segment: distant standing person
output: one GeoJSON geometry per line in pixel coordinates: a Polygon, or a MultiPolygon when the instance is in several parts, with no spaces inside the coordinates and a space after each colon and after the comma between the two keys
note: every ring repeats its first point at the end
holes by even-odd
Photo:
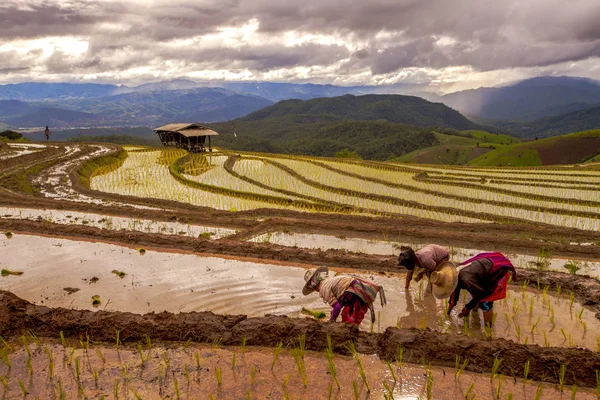
{"type": "Polygon", "coordinates": [[[425,274],[429,278],[432,272],[436,271],[443,264],[449,260],[449,250],[443,247],[435,244],[430,244],[415,252],[410,246],[402,246],[398,261],[399,266],[403,266],[408,270],[405,287],[408,290],[416,268],[418,268],[414,281],[419,282],[425,274]]]}
{"type": "Polygon", "coordinates": [[[511,274],[514,280],[516,276],[515,269],[511,262],[501,253],[497,252],[489,252],[487,253],[481,253],[476,256],[461,263],[464,267],[459,267],[458,280],[457,285],[449,299],[448,314],[452,311],[459,299],[461,289],[465,289],[472,296],[472,300],[467,303],[459,314],[458,317],[467,317],[472,310],[481,309],[483,312],[484,321],[485,325],[491,328],[493,321],[493,301],[506,298],[508,281],[511,274]]]}
{"type": "Polygon", "coordinates": [[[46,126],[44,133],[46,137],[47,142],[48,141],[51,134],[51,133],[48,126],[46,126]]]}

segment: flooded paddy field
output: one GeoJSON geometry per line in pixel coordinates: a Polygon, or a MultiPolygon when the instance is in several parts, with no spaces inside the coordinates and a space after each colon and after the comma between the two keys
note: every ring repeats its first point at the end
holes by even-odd
{"type": "Polygon", "coordinates": [[[235,233],[235,230],[217,227],[201,226],[176,222],[162,221],[140,218],[130,218],[92,213],[52,209],[36,209],[5,207],[0,207],[0,218],[22,219],[35,221],[40,220],[63,225],[84,225],[111,230],[125,230],[164,234],[169,235],[180,235],[192,237],[204,237],[214,239],[218,239],[235,233]]]}
{"type": "Polygon", "coordinates": [[[136,344],[98,344],[69,340],[62,342],[23,335],[20,340],[10,341],[3,350],[3,356],[10,366],[0,362],[0,393],[4,399],[25,397],[24,392],[31,398],[85,398],[162,399],[166,398],[189,399],[265,399],[270,398],[309,399],[426,399],[531,399],[538,398],[595,400],[594,390],[564,385],[542,384],[497,374],[492,377],[453,368],[444,368],[401,362],[387,363],[372,355],[347,356],[336,354],[329,357],[321,352],[302,351],[298,348],[261,348],[255,347],[187,344],[183,347],[175,343],[155,342],[150,338],[136,344]],[[363,380],[358,362],[362,364],[363,380]]]}
{"type": "MultiPolygon", "coordinates": [[[[213,257],[143,249],[143,256],[139,249],[114,245],[26,235],[13,235],[11,239],[1,236],[0,241],[0,268],[24,273],[18,276],[10,275],[0,278],[0,288],[39,305],[84,310],[126,311],[141,314],[166,311],[170,312],[211,311],[221,314],[244,314],[254,318],[269,314],[303,318],[302,307],[328,313],[332,310],[316,293],[306,297],[301,294],[305,269],[311,266],[296,263],[266,262],[255,259],[234,257],[213,257]]],[[[348,273],[376,282],[384,287],[388,305],[382,308],[379,301],[375,302],[376,323],[372,324],[367,316],[361,325],[362,330],[368,332],[382,332],[389,327],[429,329],[479,338],[502,337],[519,343],[546,346],[577,347],[600,350],[600,322],[591,310],[584,307],[569,293],[557,293],[525,286],[511,286],[507,300],[495,302],[496,322],[491,332],[484,329],[480,313],[474,313],[466,322],[456,317],[460,304],[449,317],[445,312],[447,301],[436,300],[426,289],[423,282],[413,283],[407,292],[403,274],[383,273],[332,268],[330,274],[348,273]]],[[[464,295],[461,302],[470,300],[464,295]]]]}

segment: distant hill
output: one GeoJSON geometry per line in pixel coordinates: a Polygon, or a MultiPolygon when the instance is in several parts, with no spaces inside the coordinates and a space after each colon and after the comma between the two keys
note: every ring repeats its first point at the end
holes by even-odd
{"type": "Polygon", "coordinates": [[[346,95],[341,97],[306,100],[286,100],[232,121],[210,125],[222,135],[214,141],[220,146],[228,148],[242,150],[328,156],[334,156],[337,152],[347,149],[366,159],[387,160],[415,150],[440,144],[433,131],[444,131],[454,128],[470,128],[478,126],[455,111],[442,104],[435,104],[417,97],[394,95],[373,95],[359,96],[346,95]]]}
{"type": "Polygon", "coordinates": [[[94,97],[100,97],[110,95],[119,87],[114,85],[96,84],[52,83],[28,82],[24,83],[0,85],[0,99],[6,99],[26,101],[49,99],[85,98],[94,97]]]}
{"type": "Polygon", "coordinates": [[[440,103],[433,103],[418,97],[397,95],[369,95],[361,96],[346,95],[338,97],[314,99],[306,101],[296,100],[286,100],[243,117],[239,121],[257,121],[289,116],[304,116],[314,122],[324,120],[376,120],[425,127],[431,127],[436,126],[461,130],[466,129],[479,129],[478,125],[470,121],[458,112],[440,103]]]}
{"type": "Polygon", "coordinates": [[[438,100],[470,117],[475,117],[488,120],[489,123],[495,125],[493,120],[510,121],[531,121],[550,116],[554,116],[576,111],[600,104],[600,81],[583,78],[563,77],[539,77],[518,82],[504,87],[482,88],[451,93],[442,97],[438,100]]]}
{"type": "Polygon", "coordinates": [[[95,98],[76,98],[30,102],[23,102],[12,100],[0,101],[8,106],[0,111],[0,122],[17,127],[36,127],[49,125],[53,128],[130,126],[143,125],[153,127],[176,121],[194,121],[209,122],[230,120],[247,114],[272,104],[269,100],[255,96],[243,94],[219,88],[199,88],[187,90],[177,90],[153,92],[139,92],[95,98]]]}
{"type": "Polygon", "coordinates": [[[590,130],[559,136],[503,147],[476,158],[469,163],[470,165],[487,166],[531,166],[573,164],[583,163],[592,159],[600,154],[600,130],[590,130]]]}
{"type": "Polygon", "coordinates": [[[568,133],[594,129],[600,129],[600,105],[595,107],[585,109],[553,117],[549,117],[526,123],[516,123],[512,122],[504,123],[499,123],[498,127],[515,135],[520,137],[533,138],[535,137],[540,138],[549,137],[568,133]]]}
{"type": "Polygon", "coordinates": [[[14,117],[6,119],[6,123],[19,128],[47,126],[51,126],[54,128],[67,128],[73,126],[92,126],[102,123],[102,118],[94,114],[77,111],[61,109],[59,108],[44,107],[18,117],[14,117]]]}

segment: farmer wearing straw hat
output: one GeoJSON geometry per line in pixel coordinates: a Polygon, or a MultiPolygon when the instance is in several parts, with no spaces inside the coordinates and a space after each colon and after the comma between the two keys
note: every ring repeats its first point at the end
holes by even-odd
{"type": "Polygon", "coordinates": [[[344,322],[360,325],[363,320],[367,310],[371,311],[371,321],[375,323],[375,317],[373,304],[379,292],[382,306],[386,304],[385,294],[382,286],[373,283],[354,276],[340,275],[333,277],[328,277],[328,267],[320,267],[315,270],[313,269],[306,271],[304,278],[306,283],[303,288],[302,293],[306,296],[314,291],[318,291],[321,298],[327,303],[333,307],[330,320],[335,322],[341,311],[342,317],[342,322],[344,322]]]}
{"type": "Polygon", "coordinates": [[[443,247],[435,244],[430,244],[415,252],[411,247],[402,245],[398,260],[398,265],[405,267],[408,271],[406,278],[405,289],[409,289],[412,278],[416,270],[415,282],[419,282],[425,274],[429,278],[433,272],[437,270],[441,265],[449,260],[449,250],[443,247]]]}
{"type": "Polygon", "coordinates": [[[503,299],[506,297],[508,283],[511,274],[513,279],[517,276],[514,266],[502,253],[496,252],[490,252],[488,253],[481,253],[474,257],[461,263],[459,268],[458,281],[454,290],[449,299],[448,314],[452,311],[459,299],[461,289],[464,289],[471,294],[472,300],[467,303],[459,314],[458,317],[468,317],[470,312],[478,307],[483,311],[484,321],[486,326],[492,327],[493,319],[493,301],[503,299]]]}

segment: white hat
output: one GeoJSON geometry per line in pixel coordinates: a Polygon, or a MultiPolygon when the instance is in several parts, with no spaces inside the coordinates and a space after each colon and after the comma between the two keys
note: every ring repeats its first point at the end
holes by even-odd
{"type": "Polygon", "coordinates": [[[458,272],[455,265],[450,262],[446,262],[441,265],[437,271],[432,272],[429,281],[431,282],[433,295],[438,299],[445,299],[449,297],[456,288],[458,283],[458,272]]]}
{"type": "Polygon", "coordinates": [[[318,283],[325,278],[328,273],[328,267],[320,267],[316,269],[310,269],[305,272],[304,279],[306,283],[304,286],[302,291],[303,295],[307,295],[313,292],[318,283]]]}

